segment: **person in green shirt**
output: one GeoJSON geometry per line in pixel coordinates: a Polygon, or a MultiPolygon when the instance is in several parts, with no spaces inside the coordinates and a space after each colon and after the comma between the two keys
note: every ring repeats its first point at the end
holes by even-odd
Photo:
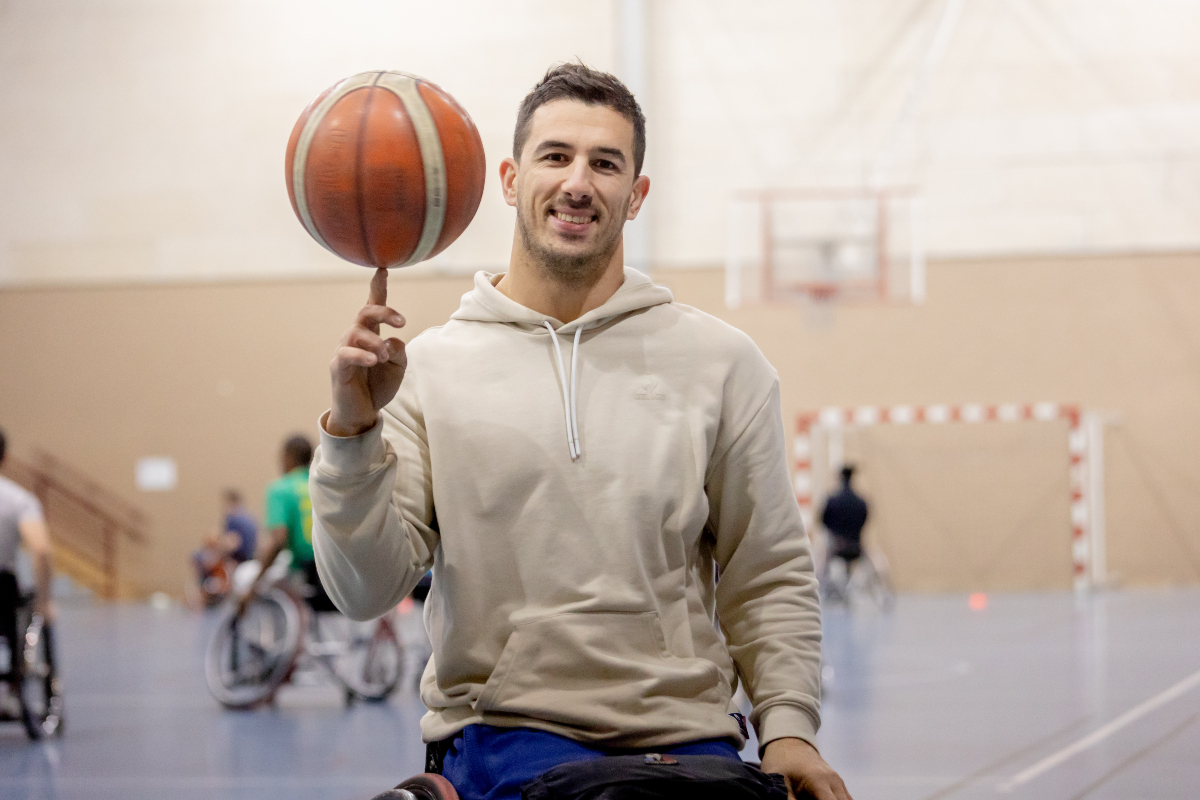
{"type": "Polygon", "coordinates": [[[322,586],[317,572],[312,541],[312,508],[309,493],[309,468],[313,453],[312,443],[303,435],[293,435],[284,443],[281,455],[282,476],[267,486],[265,501],[264,535],[260,539],[258,558],[263,567],[260,576],[266,573],[280,553],[286,548],[292,555],[291,570],[302,577],[307,586],[306,596],[313,611],[336,611],[335,607],[322,586]]]}

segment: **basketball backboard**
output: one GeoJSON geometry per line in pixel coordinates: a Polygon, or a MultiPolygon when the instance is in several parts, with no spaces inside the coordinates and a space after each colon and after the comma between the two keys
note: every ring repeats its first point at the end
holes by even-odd
{"type": "Polygon", "coordinates": [[[849,302],[923,302],[925,291],[922,203],[914,191],[905,189],[794,188],[747,191],[734,196],[729,208],[726,272],[726,303],[728,307],[770,304],[849,302]]]}

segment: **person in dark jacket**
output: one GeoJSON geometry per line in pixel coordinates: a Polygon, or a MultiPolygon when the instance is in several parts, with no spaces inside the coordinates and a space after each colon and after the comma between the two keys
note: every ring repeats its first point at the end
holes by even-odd
{"type": "Polygon", "coordinates": [[[828,555],[822,577],[828,579],[829,565],[834,559],[844,560],[848,574],[853,563],[862,556],[862,532],[868,517],[868,507],[866,501],[854,491],[851,482],[856,468],[852,465],[845,465],[841,471],[842,484],[840,490],[829,497],[822,510],[821,521],[830,534],[828,555]]]}

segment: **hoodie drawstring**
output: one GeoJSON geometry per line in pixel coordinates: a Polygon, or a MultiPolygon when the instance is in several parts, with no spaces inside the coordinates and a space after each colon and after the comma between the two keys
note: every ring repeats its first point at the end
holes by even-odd
{"type": "Polygon", "coordinates": [[[582,327],[576,329],[574,339],[569,383],[567,377],[565,364],[556,332],[548,321],[543,321],[544,325],[550,333],[556,356],[559,377],[563,392],[568,444],[573,461],[580,457],[581,451],[578,432],[576,395],[578,354],[582,327]]]}

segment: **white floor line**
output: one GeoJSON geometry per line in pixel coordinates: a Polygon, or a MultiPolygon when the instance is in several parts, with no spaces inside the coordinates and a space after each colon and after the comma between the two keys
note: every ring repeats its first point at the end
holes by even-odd
{"type": "Polygon", "coordinates": [[[1081,739],[1046,758],[997,786],[996,791],[1006,793],[1052,769],[1070,758],[1094,746],[1129,724],[1200,685],[1200,670],[1166,690],[1129,711],[1081,739]]]}

